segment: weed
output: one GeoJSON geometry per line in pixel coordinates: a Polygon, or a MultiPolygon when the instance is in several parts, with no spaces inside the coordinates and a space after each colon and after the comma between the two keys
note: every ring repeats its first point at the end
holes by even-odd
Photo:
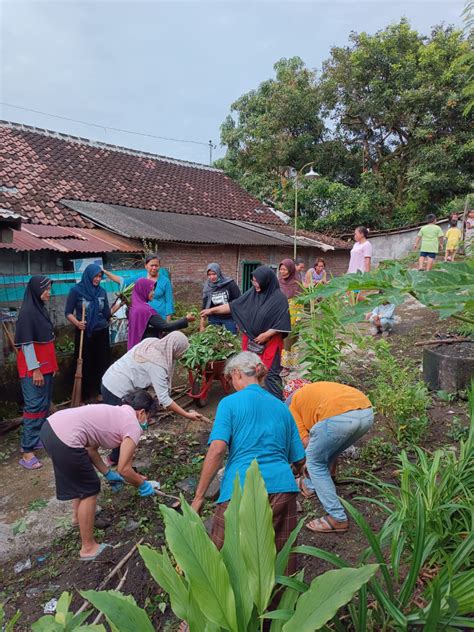
{"type": "Polygon", "coordinates": [[[36,511],[40,510],[44,508],[48,505],[48,501],[44,499],[38,499],[30,502],[28,506],[28,511],[36,511]]]}
{"type": "Polygon", "coordinates": [[[450,402],[454,401],[457,397],[455,393],[450,393],[446,391],[442,390],[438,390],[435,395],[439,398],[438,399],[444,402],[450,402]]]}
{"type": "Polygon", "coordinates": [[[23,534],[26,530],[26,523],[24,519],[19,519],[12,524],[12,529],[13,535],[23,534]]]}
{"type": "Polygon", "coordinates": [[[361,447],[359,458],[362,461],[371,469],[377,468],[393,461],[395,450],[393,445],[387,442],[381,437],[375,437],[361,447]]]}
{"type": "Polygon", "coordinates": [[[469,434],[469,428],[467,425],[463,424],[459,417],[455,416],[452,419],[450,427],[447,433],[447,437],[452,440],[457,441],[466,440],[469,434]]]}

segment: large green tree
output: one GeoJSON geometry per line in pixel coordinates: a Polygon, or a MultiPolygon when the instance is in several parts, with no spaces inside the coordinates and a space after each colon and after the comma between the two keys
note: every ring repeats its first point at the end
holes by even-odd
{"type": "Polygon", "coordinates": [[[465,89],[471,75],[468,40],[451,27],[436,27],[427,38],[412,30],[406,19],[374,34],[352,33],[346,47],[333,47],[320,75],[306,68],[301,58],[283,59],[274,65],[276,75],[236,101],[221,129],[221,141],[227,148],[226,156],[218,164],[253,193],[285,210],[293,208],[293,190],[279,176],[282,166],[290,165],[297,168],[310,161],[325,179],[319,182],[302,182],[300,198],[302,216],[308,227],[345,230],[362,221],[373,227],[390,227],[418,221],[427,211],[441,209],[446,202],[470,189],[472,174],[472,122],[466,114],[469,99],[465,89]]]}

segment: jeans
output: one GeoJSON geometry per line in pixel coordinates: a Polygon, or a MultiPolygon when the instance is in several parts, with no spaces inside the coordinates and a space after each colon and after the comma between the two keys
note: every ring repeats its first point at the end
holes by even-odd
{"type": "Polygon", "coordinates": [[[21,445],[24,452],[33,452],[41,437],[39,437],[42,426],[49,414],[52,399],[53,377],[53,373],[43,375],[44,381],[44,386],[34,386],[32,377],[27,377],[21,378],[21,385],[24,403],[23,422],[21,445]]]}
{"type": "Polygon", "coordinates": [[[306,464],[310,479],[305,479],[304,484],[310,489],[314,489],[325,511],[336,521],[347,521],[347,516],[337,495],[335,485],[330,475],[329,468],[332,460],[362,437],[373,425],[374,416],[372,408],[359,410],[352,410],[317,423],[310,429],[310,438],[306,450],[306,464]]]}
{"type": "Polygon", "coordinates": [[[224,319],[218,316],[208,316],[208,323],[213,325],[220,326],[224,326],[231,334],[237,335],[237,326],[233,319],[229,318],[224,319]]]}

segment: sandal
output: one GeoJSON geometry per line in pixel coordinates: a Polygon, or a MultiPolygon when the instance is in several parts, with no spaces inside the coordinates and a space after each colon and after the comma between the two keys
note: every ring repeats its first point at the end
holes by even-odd
{"type": "Polygon", "coordinates": [[[315,497],[316,496],[315,491],[311,490],[305,486],[303,477],[296,478],[296,482],[299,488],[301,495],[306,499],[310,499],[315,497]]]}
{"type": "Polygon", "coordinates": [[[110,548],[111,545],[105,543],[101,543],[103,544],[100,544],[96,554],[95,554],[91,556],[79,556],[79,560],[84,562],[95,561],[106,548],[110,548]]]}
{"type": "Polygon", "coordinates": [[[33,456],[30,460],[22,459],[18,462],[24,469],[29,470],[33,470],[40,469],[43,465],[36,456],[33,456]]]}
{"type": "Polygon", "coordinates": [[[348,521],[337,521],[327,514],[326,516],[312,520],[306,526],[309,530],[315,533],[331,533],[338,532],[343,533],[348,531],[348,521]]]}

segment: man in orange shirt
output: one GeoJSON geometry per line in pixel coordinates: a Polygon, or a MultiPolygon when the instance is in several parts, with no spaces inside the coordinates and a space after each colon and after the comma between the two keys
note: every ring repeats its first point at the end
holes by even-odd
{"type": "Polygon", "coordinates": [[[304,385],[291,395],[286,401],[295,420],[306,452],[306,464],[309,478],[300,480],[300,490],[305,497],[313,497],[315,492],[328,515],[313,520],[305,526],[315,533],[344,532],[348,530],[347,516],[337,495],[335,486],[330,474],[331,463],[335,458],[369,431],[373,424],[374,416],[371,402],[361,391],[349,386],[333,382],[318,382],[304,385]]]}

